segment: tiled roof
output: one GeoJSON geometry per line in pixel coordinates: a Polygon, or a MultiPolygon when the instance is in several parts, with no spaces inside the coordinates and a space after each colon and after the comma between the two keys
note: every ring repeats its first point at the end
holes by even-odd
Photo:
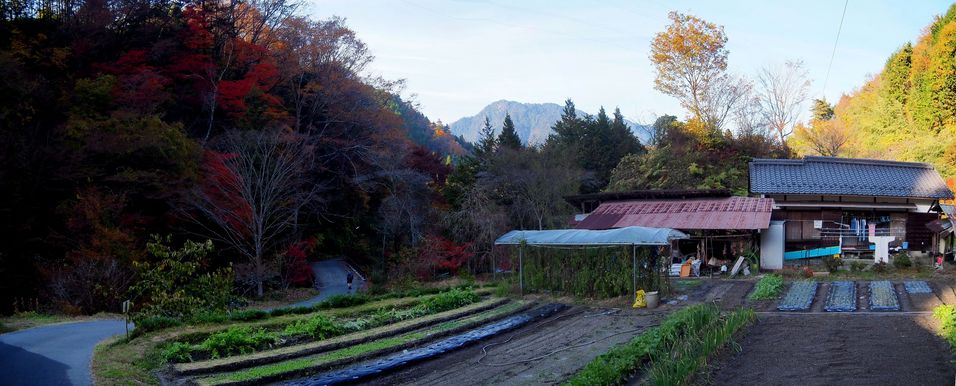
{"type": "Polygon", "coordinates": [[[606,229],[636,226],[679,229],[683,230],[702,229],[745,230],[768,228],[774,200],[767,198],[727,197],[712,199],[665,200],[645,200],[604,202],[577,225],[576,229],[606,229]]]}
{"type": "Polygon", "coordinates": [[[750,191],[754,193],[775,194],[845,195],[950,199],[954,197],[939,174],[931,165],[920,163],[829,157],[808,156],[803,159],[754,159],[750,164],[750,191]]]}

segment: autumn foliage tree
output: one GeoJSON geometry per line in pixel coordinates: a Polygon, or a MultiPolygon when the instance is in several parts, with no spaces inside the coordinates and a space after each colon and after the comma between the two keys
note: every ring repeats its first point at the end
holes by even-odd
{"type": "Polygon", "coordinates": [[[727,91],[738,93],[736,82],[726,73],[728,50],[726,49],[727,37],[722,26],[718,26],[695,16],[672,11],[668,15],[671,22],[664,31],[655,35],[651,47],[650,59],[655,68],[655,89],[677,98],[693,117],[712,129],[720,129],[726,113],[726,105],[736,103],[736,97],[729,101],[721,100],[728,97],[727,91]]]}

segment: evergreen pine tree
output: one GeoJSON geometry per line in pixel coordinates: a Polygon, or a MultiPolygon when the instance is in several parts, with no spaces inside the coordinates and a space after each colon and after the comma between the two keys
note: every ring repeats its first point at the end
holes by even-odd
{"type": "Polygon", "coordinates": [[[813,119],[820,120],[828,120],[834,117],[834,111],[831,105],[824,99],[814,99],[813,104],[812,110],[813,119]]]}
{"type": "Polygon", "coordinates": [[[497,139],[497,144],[500,148],[521,149],[522,145],[521,141],[517,133],[512,120],[510,114],[506,114],[503,124],[502,130],[497,139]]]}
{"type": "Polygon", "coordinates": [[[547,141],[547,146],[553,149],[563,151],[568,151],[570,147],[580,141],[583,135],[583,120],[577,116],[575,105],[571,99],[567,99],[562,114],[561,119],[552,126],[553,133],[549,137],[547,141]]]}
{"type": "Polygon", "coordinates": [[[474,151],[477,158],[481,159],[488,156],[494,152],[496,144],[496,140],[494,130],[491,125],[489,118],[485,116],[484,126],[481,131],[479,139],[475,146],[475,150],[474,151]]]}
{"type": "Polygon", "coordinates": [[[619,108],[615,108],[613,115],[613,120],[611,124],[611,135],[612,141],[616,143],[617,151],[617,155],[621,157],[629,153],[644,154],[646,150],[637,137],[632,132],[624,120],[624,118],[619,108]]]}

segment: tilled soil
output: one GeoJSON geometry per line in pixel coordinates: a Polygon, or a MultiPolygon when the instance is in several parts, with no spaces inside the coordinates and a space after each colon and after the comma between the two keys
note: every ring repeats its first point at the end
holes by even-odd
{"type": "Polygon", "coordinates": [[[491,385],[552,384],[559,383],[572,375],[595,357],[607,351],[610,347],[629,340],[644,330],[657,324],[662,317],[656,313],[640,313],[603,309],[573,308],[515,331],[505,333],[486,341],[371,381],[366,384],[381,385],[405,384],[428,385],[491,385]]]}
{"type": "Polygon", "coordinates": [[[708,376],[698,379],[699,384],[735,385],[953,385],[956,370],[948,344],[935,334],[935,320],[928,314],[886,313],[863,315],[828,313],[764,313],[738,342],[740,351],[726,350],[717,357],[708,376]]]}

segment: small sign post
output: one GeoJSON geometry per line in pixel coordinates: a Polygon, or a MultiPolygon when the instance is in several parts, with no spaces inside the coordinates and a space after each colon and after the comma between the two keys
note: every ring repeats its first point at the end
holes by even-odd
{"type": "Polygon", "coordinates": [[[129,328],[130,316],[129,312],[132,304],[131,300],[125,300],[122,304],[122,311],[125,316],[126,337],[128,341],[129,339],[129,328]]]}

